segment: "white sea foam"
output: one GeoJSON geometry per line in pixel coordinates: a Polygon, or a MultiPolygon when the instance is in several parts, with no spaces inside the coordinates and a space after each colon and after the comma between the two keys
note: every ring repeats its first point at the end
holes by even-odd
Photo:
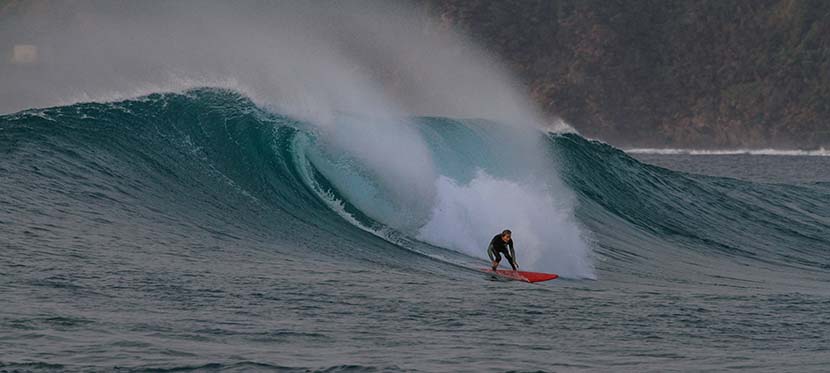
{"type": "Polygon", "coordinates": [[[775,149],[745,149],[723,150],[708,150],[686,149],[654,148],[632,148],[623,150],[627,153],[634,154],[652,154],[675,155],[759,155],[782,156],[830,156],[830,150],[822,148],[814,150],[797,150],[775,149]]]}
{"type": "Polygon", "coordinates": [[[459,184],[450,178],[443,176],[436,180],[437,201],[432,210],[431,220],[419,230],[417,238],[436,245],[454,249],[476,257],[487,258],[486,252],[490,239],[504,229],[511,229],[516,243],[516,253],[519,265],[524,269],[555,272],[567,277],[578,278],[595,278],[590,247],[581,229],[574,221],[572,211],[549,191],[533,185],[523,185],[514,181],[499,179],[479,171],[476,177],[466,185],[459,184]]]}

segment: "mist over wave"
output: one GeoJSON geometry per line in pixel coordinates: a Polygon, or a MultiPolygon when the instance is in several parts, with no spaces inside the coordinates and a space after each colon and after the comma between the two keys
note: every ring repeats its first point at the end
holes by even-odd
{"type": "Polygon", "coordinates": [[[543,125],[542,117],[494,59],[468,41],[403,2],[362,1],[326,3],[294,2],[252,2],[188,1],[151,4],[132,2],[79,1],[51,3],[35,2],[20,5],[3,20],[11,31],[0,34],[2,45],[29,44],[39,49],[36,60],[28,64],[0,63],[0,84],[16,88],[0,90],[0,112],[67,104],[82,101],[111,101],[154,93],[209,86],[235,89],[261,105],[279,107],[278,111],[320,125],[330,124],[337,111],[397,117],[403,114],[490,118],[510,125],[543,125]]]}

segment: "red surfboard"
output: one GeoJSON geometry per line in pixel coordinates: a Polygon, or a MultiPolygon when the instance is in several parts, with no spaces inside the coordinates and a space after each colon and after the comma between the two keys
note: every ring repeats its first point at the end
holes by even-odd
{"type": "Polygon", "coordinates": [[[489,273],[514,280],[523,281],[531,283],[546,281],[555,279],[559,277],[557,274],[553,274],[536,272],[519,271],[505,270],[498,270],[494,271],[491,269],[483,269],[483,271],[489,273]]]}

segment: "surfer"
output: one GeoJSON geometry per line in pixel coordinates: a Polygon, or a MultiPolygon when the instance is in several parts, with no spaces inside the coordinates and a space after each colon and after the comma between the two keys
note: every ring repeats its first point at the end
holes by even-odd
{"type": "Polygon", "coordinates": [[[504,254],[515,272],[517,269],[517,265],[515,259],[514,245],[511,236],[512,232],[506,229],[500,234],[494,236],[489,245],[488,250],[488,255],[492,262],[492,270],[496,270],[501,260],[501,254],[504,254]],[[507,251],[509,246],[509,252],[507,251]]]}

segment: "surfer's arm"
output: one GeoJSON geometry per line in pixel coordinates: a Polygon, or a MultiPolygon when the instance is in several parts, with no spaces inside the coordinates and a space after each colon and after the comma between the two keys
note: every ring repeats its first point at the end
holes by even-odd
{"type": "Polygon", "coordinates": [[[495,261],[494,250],[492,241],[488,247],[487,253],[491,261],[495,261]]]}
{"type": "Polygon", "coordinates": [[[510,254],[513,259],[514,263],[518,266],[517,262],[517,258],[515,254],[514,245],[512,241],[512,239],[509,244],[509,248],[510,254]]]}

